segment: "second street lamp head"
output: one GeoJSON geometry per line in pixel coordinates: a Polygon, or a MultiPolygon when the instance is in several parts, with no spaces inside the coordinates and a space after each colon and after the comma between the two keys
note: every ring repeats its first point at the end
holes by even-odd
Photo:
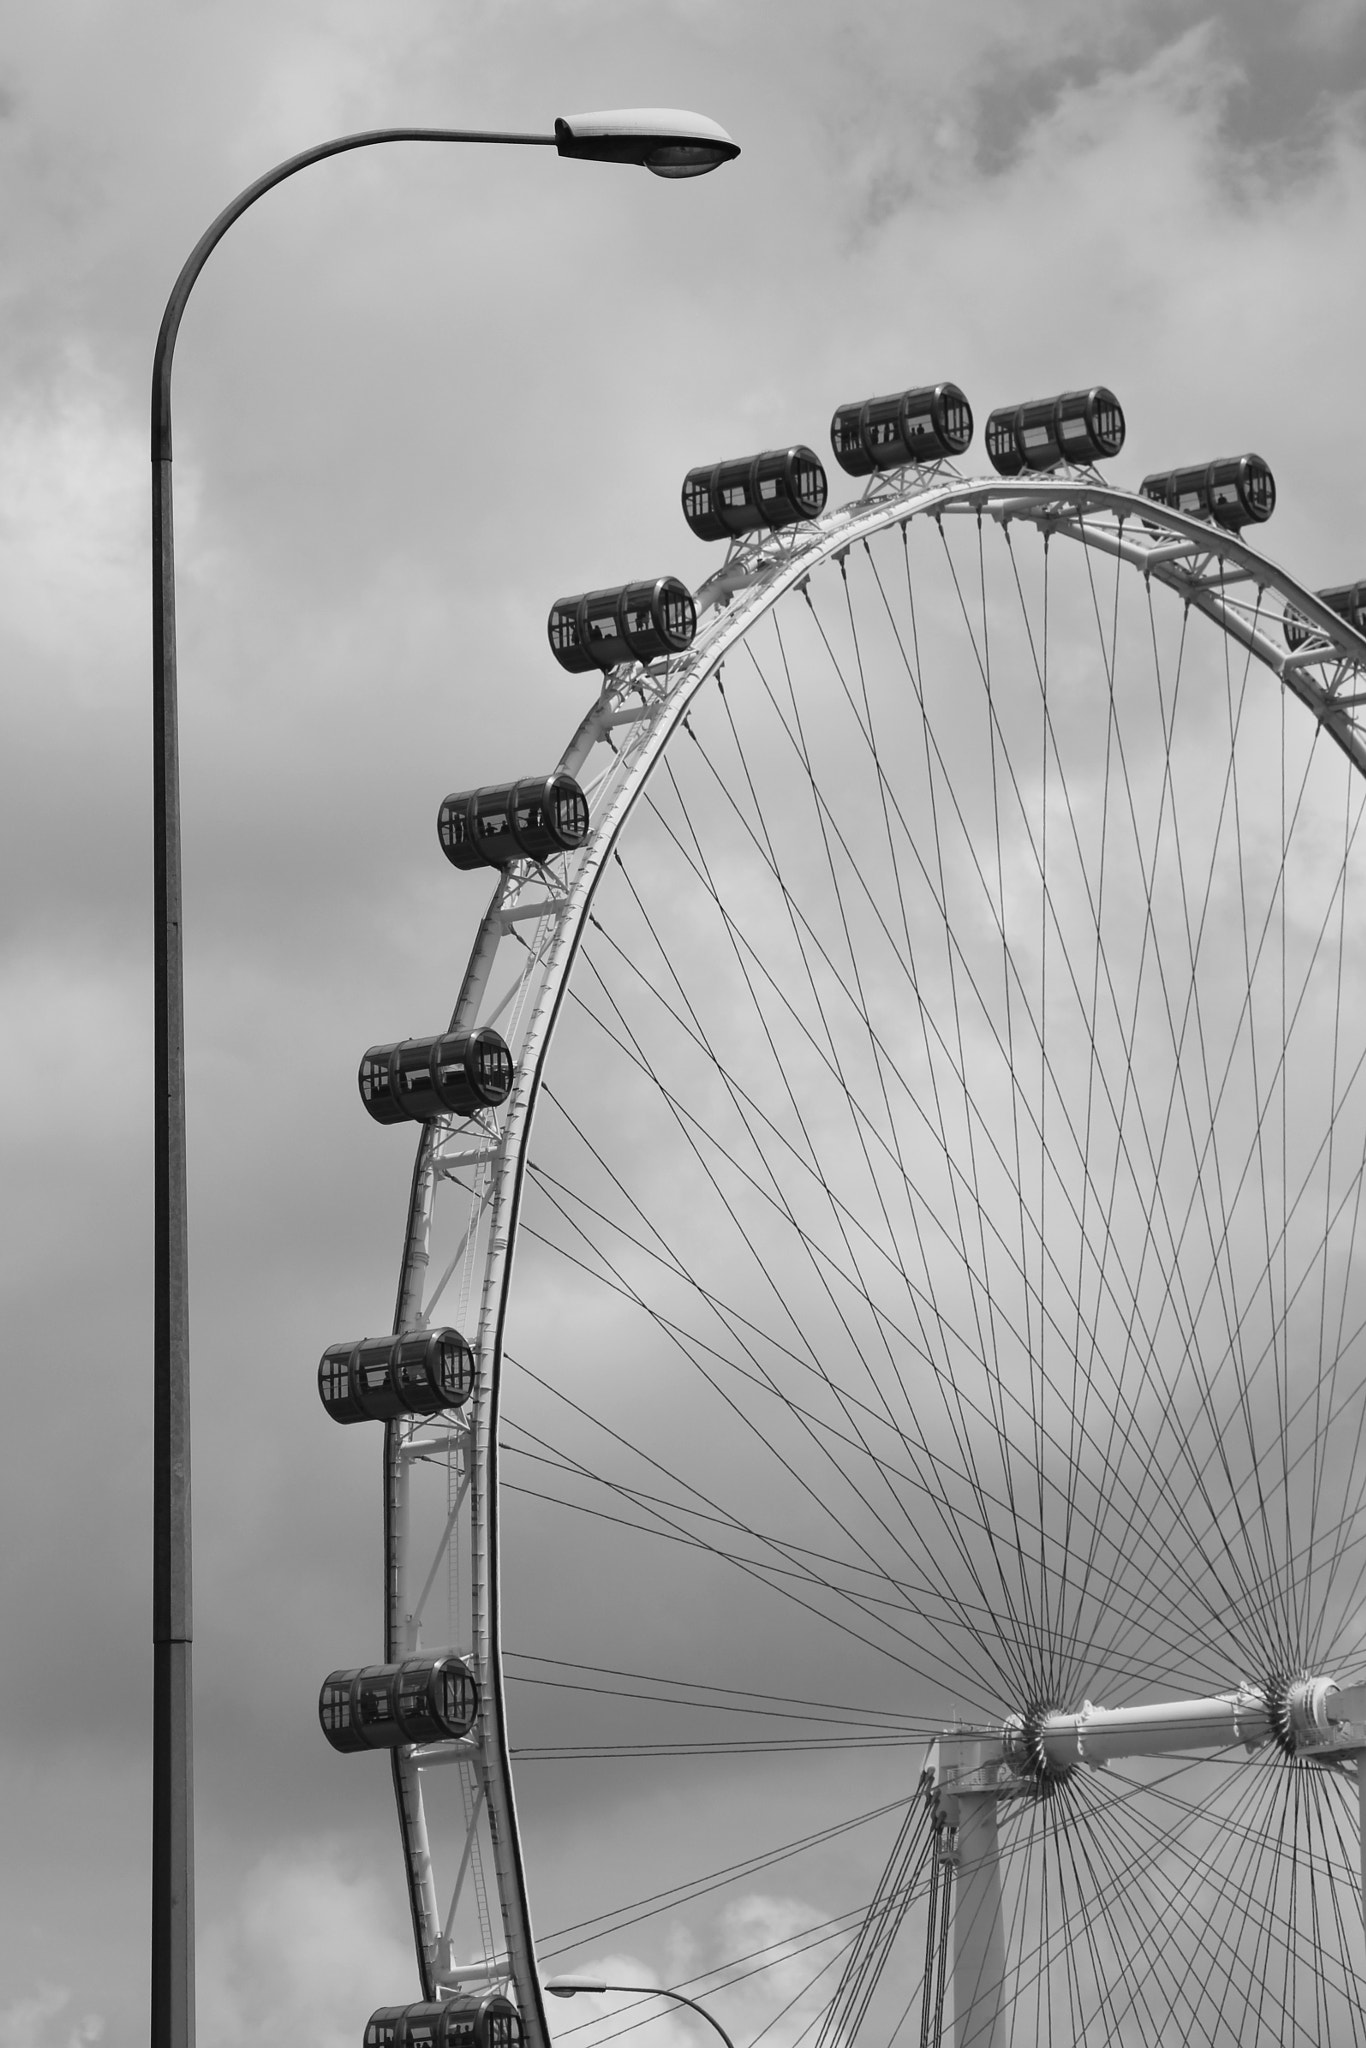
{"type": "Polygon", "coordinates": [[[663,178],[683,178],[701,175],[740,155],[740,148],[720,125],[707,117],[676,109],[632,109],[603,111],[555,119],[555,142],[560,156],[642,165],[663,178]]]}

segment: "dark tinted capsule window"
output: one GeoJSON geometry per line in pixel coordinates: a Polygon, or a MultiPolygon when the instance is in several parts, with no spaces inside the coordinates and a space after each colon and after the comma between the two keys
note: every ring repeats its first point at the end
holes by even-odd
{"type": "Polygon", "coordinates": [[[664,624],[668,632],[675,637],[691,640],[696,628],[696,606],[691,594],[682,586],[674,584],[665,591],[661,607],[664,624]]]}
{"type": "Polygon", "coordinates": [[[398,1710],[401,1717],[409,1719],[425,1710],[427,1685],[430,1677],[430,1668],[424,1664],[415,1669],[403,1670],[399,1682],[398,1710]]]}
{"type": "Polygon", "coordinates": [[[351,1726],[351,1711],[350,1706],[351,1688],[349,1680],[343,1684],[326,1683],[322,1690],[320,1705],[320,1718],[325,1731],[345,1731],[351,1726]]]}
{"type": "Polygon", "coordinates": [[[710,512],[711,494],[706,481],[690,477],[685,484],[685,512],[687,516],[702,516],[710,512]]]}
{"type": "Polygon", "coordinates": [[[478,1067],[481,1080],[489,1086],[506,1090],[511,1084],[511,1060],[506,1048],[498,1044],[491,1044],[486,1041],[480,1044],[478,1055],[478,1067]]]}
{"type": "Polygon", "coordinates": [[[438,1375],[441,1389],[454,1400],[463,1396],[467,1391],[466,1354],[464,1347],[453,1337],[447,1337],[441,1344],[438,1355],[438,1375]]]}
{"type": "Polygon", "coordinates": [[[890,445],[899,445],[901,440],[899,400],[885,401],[878,408],[870,408],[866,430],[869,444],[875,448],[885,448],[890,445]]]}
{"type": "Polygon", "coordinates": [[[466,1672],[448,1665],[441,1673],[440,1682],[442,1693],[441,1708],[443,1720],[449,1725],[465,1725],[471,1720],[473,1703],[471,1684],[466,1672]]]}
{"type": "Polygon", "coordinates": [[[580,789],[557,786],[553,794],[553,813],[556,830],[562,837],[581,841],[586,835],[588,826],[588,809],[586,797],[580,789]]]}
{"type": "Polygon", "coordinates": [[[385,1723],[392,1719],[391,1673],[385,1669],[371,1679],[362,1678],[359,1688],[358,1706],[362,1722],[369,1724],[385,1723]]]}
{"type": "Polygon", "coordinates": [[[320,1386],[324,1401],[331,1403],[344,1399],[349,1391],[350,1367],[350,1351],[330,1352],[324,1356],[320,1377],[320,1386]]]}
{"type": "Polygon", "coordinates": [[[552,648],[557,652],[574,648],[578,643],[577,621],[573,610],[562,610],[557,607],[550,615],[549,632],[552,648]]]}
{"type": "Polygon", "coordinates": [[[1263,467],[1253,467],[1247,478],[1247,493],[1249,503],[1258,511],[1269,511],[1274,503],[1274,484],[1269,470],[1263,467]]]}
{"type": "Polygon", "coordinates": [[[989,453],[994,454],[1014,453],[1014,437],[1013,420],[1008,416],[993,415],[988,423],[987,438],[989,453]]]}
{"type": "Polygon", "coordinates": [[[832,426],[832,444],[837,455],[860,454],[862,445],[859,423],[859,408],[852,407],[836,413],[832,426]]]}
{"type": "Polygon", "coordinates": [[[802,500],[808,502],[818,501],[823,504],[825,495],[825,480],[823,470],[812,462],[799,462],[796,471],[796,485],[798,493],[802,500]]]}

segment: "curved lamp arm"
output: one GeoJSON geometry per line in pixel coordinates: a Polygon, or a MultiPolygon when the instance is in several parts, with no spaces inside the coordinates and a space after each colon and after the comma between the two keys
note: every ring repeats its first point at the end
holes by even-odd
{"type": "Polygon", "coordinates": [[[547,1981],[542,1988],[555,1997],[568,1998],[580,1994],[608,1993],[615,1992],[670,1999],[695,2011],[714,2028],[728,2048],[735,2048],[731,2038],[719,2020],[700,2002],[673,1989],[640,1985],[631,1986],[606,1983],[594,1980],[563,1979],[547,1981]]]}
{"type": "Polygon", "coordinates": [[[561,156],[641,165],[666,178],[695,176],[737,156],[739,147],[712,120],[671,110],[645,109],[563,117],[550,135],[405,127],[356,132],[321,143],[278,164],[247,187],[218,215],[188,255],[167,301],[154,350],[151,416],[152,502],[154,941],[155,1017],[154,1164],[155,1309],[154,1336],[153,1742],[151,2048],[193,2048],[194,2037],[191,1597],[188,1252],[183,1005],[183,966],[172,471],[171,382],[176,337],[188,298],[210,254],[232,225],[266,192],[315,162],[359,148],[403,140],[554,147],[561,156]]]}
{"type": "Polygon", "coordinates": [[[453,142],[557,147],[557,135],[413,128],[362,131],[334,138],[286,159],[245,188],[221,212],[197,242],[180,271],[163,313],[153,358],[151,456],[154,463],[172,458],[170,395],[174,349],[182,315],[191,292],[210,254],[232,225],[265,193],[306,167],[330,157],[364,147],[399,141],[453,142]]]}

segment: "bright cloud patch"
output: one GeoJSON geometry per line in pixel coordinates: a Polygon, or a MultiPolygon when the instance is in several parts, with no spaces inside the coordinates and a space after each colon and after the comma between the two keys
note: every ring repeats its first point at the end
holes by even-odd
{"type": "Polygon", "coordinates": [[[413,1996],[414,1959],[393,1918],[393,1888],[347,1872],[324,1849],[269,1856],[249,1874],[234,1913],[202,1932],[199,1962],[199,2039],[209,2048],[280,2048],[306,2039],[313,2048],[356,2048],[366,2019],[377,2006],[413,1996]]]}
{"type": "Polygon", "coordinates": [[[103,2018],[92,2013],[76,2016],[72,2010],[72,1994],[68,1989],[43,1984],[35,1992],[20,1997],[0,2011],[0,2048],[84,2048],[100,2039],[104,2031],[103,2018]]]}

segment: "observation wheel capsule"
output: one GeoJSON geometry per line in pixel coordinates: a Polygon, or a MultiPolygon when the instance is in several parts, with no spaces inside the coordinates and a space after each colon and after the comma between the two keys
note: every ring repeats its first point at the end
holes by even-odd
{"type": "Polygon", "coordinates": [[[401,1663],[335,1670],[325,1678],[319,1694],[319,1723],[332,1748],[345,1753],[464,1738],[474,1726],[479,1710],[479,1686],[466,1662],[452,1650],[412,1657],[401,1663]]]}
{"type": "Polygon", "coordinates": [[[816,518],[825,507],[828,490],[827,474],[818,456],[804,444],[690,469],[681,488],[684,516],[694,535],[703,540],[733,539],[757,530],[774,530],[816,518]]]}
{"type": "Polygon", "coordinates": [[[966,396],[956,384],[940,383],[839,406],[831,422],[831,443],[837,461],[849,475],[859,476],[910,464],[923,464],[962,454],[972,442],[973,414],[966,396]]]}
{"type": "MultiPolygon", "coordinates": [[[[1320,589],[1315,594],[1323,604],[1335,612],[1358,632],[1366,636],[1366,580],[1346,585],[1320,589]]],[[[1292,650],[1301,646],[1317,634],[1318,629],[1288,604],[1283,615],[1283,631],[1287,644],[1292,650]]]]}
{"type": "Polygon", "coordinates": [[[1123,448],[1126,422],[1118,400],[1108,387],[1096,386],[997,409],[988,418],[986,434],[987,455],[998,473],[1007,476],[1049,469],[1062,462],[1089,463],[1113,458],[1123,448]]]}
{"type": "Polygon", "coordinates": [[[465,1406],[474,1387],[475,1365],[473,1350],[456,1328],[443,1327],[333,1344],[324,1352],[318,1368],[319,1395],[328,1413],[342,1424],[367,1419],[387,1421],[402,1415],[431,1415],[465,1406]]]}
{"type": "Polygon", "coordinates": [[[371,1047],[362,1058],[358,1074],[359,1093],[368,1112],[378,1123],[422,1122],[448,1114],[471,1116],[481,1108],[500,1105],[512,1090],[513,1069],[510,1051],[501,1036],[488,1026],[467,1034],[454,1032],[371,1047]]]}
{"type": "Polygon", "coordinates": [[[563,667],[576,674],[597,668],[605,672],[633,658],[645,664],[687,650],[694,637],[698,618],[693,595],[678,578],[668,576],[562,598],[551,607],[546,628],[552,652],[563,667]]]}
{"type": "Polygon", "coordinates": [[[448,794],[439,808],[437,829],[442,851],[453,866],[466,871],[485,866],[501,868],[522,858],[541,863],[559,853],[577,850],[587,838],[589,823],[588,799],[573,775],[558,769],[547,776],[448,794]]]}
{"type": "Polygon", "coordinates": [[[1140,494],[1156,502],[1189,513],[1234,532],[1247,525],[1268,520],[1277,503],[1274,477],[1267,462],[1255,452],[1151,474],[1142,480],[1140,494]]]}
{"type": "Polygon", "coordinates": [[[525,2029],[521,2014],[501,1992],[463,1993],[441,2001],[382,2008],[373,2013],[364,2032],[364,2048],[523,2048],[525,2029]]]}

